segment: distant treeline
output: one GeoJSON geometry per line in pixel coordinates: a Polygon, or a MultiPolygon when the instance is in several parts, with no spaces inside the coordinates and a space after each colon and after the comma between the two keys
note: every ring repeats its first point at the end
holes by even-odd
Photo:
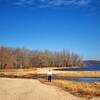
{"type": "Polygon", "coordinates": [[[71,66],[69,67],[76,66],[83,66],[83,62],[80,56],[74,53],[72,53],[66,50],[58,51],[60,52],[56,51],[54,52],[47,50],[43,51],[31,50],[33,51],[26,49],[16,48],[0,47],[0,69],[13,68],[24,68],[39,67],[64,67],[71,66]]]}
{"type": "Polygon", "coordinates": [[[100,61],[98,60],[88,60],[84,61],[84,64],[88,66],[94,66],[92,65],[96,66],[100,65],[100,61]]]}

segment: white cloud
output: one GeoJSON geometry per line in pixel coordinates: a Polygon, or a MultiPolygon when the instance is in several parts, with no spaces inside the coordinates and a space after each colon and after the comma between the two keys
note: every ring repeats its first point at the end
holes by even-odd
{"type": "Polygon", "coordinates": [[[17,1],[13,3],[16,5],[28,5],[28,6],[36,4],[34,2],[34,0],[17,0],[17,1]]]}
{"type": "MultiPolygon", "coordinates": [[[[35,6],[39,7],[40,5],[41,7],[52,7],[52,6],[55,7],[58,6],[59,8],[60,6],[64,6],[67,7],[67,6],[72,6],[72,5],[75,5],[75,6],[85,6],[90,4],[92,0],[15,0],[13,1],[15,5],[27,5],[27,6],[30,6],[30,5],[34,7],[35,6]],[[15,2],[14,1],[15,1],[15,2]]],[[[9,2],[13,0],[5,0],[5,1],[9,1],[9,2]]],[[[0,0],[1,2],[2,0],[0,0]]],[[[4,1],[4,0],[3,0],[4,1]]]]}
{"type": "Polygon", "coordinates": [[[74,5],[78,6],[87,5],[92,1],[89,0],[50,0],[49,3],[52,3],[54,5],[58,5],[59,6],[63,5],[67,6],[70,5],[68,6],[74,5]]]}
{"type": "Polygon", "coordinates": [[[92,1],[90,0],[79,0],[77,3],[76,1],[77,5],[82,6],[83,5],[87,5],[92,1]]]}

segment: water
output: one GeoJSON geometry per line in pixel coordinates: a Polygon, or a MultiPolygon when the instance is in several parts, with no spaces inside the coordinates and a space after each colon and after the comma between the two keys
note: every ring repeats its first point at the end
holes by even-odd
{"type": "MultiPolygon", "coordinates": [[[[100,71],[100,65],[91,65],[93,66],[89,66],[81,68],[66,68],[60,69],[58,70],[65,71],[100,71]]],[[[70,80],[80,82],[100,82],[100,78],[67,78],[63,77],[65,78],[61,78],[59,79],[70,80]]]]}
{"type": "Polygon", "coordinates": [[[100,78],[79,78],[79,82],[100,82],[100,78]]]}
{"type": "Polygon", "coordinates": [[[67,80],[79,82],[90,82],[88,83],[95,82],[100,82],[100,78],[79,78],[73,77],[75,78],[70,78],[62,77],[64,78],[60,77],[59,78],[57,77],[53,79],[57,79],[60,80],[58,79],[63,80],[67,80]]]}
{"type": "Polygon", "coordinates": [[[95,65],[96,66],[90,66],[79,68],[64,68],[58,70],[67,71],[100,71],[100,64],[99,66],[95,65]]]}

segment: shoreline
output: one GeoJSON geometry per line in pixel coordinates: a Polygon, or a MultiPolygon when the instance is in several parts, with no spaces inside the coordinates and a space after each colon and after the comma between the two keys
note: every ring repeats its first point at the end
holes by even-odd
{"type": "Polygon", "coordinates": [[[62,89],[67,92],[71,93],[71,94],[76,96],[79,97],[83,97],[84,99],[84,97],[88,99],[89,100],[95,97],[99,97],[98,96],[100,97],[100,83],[92,83],[78,82],[66,80],[52,80],[52,82],[51,83],[46,80],[42,79],[38,80],[44,84],[54,86],[56,86],[62,89]]]}
{"type": "MultiPolygon", "coordinates": [[[[59,71],[53,70],[56,68],[52,67],[54,68],[45,68],[25,69],[12,70],[0,71],[0,77],[4,78],[5,76],[5,78],[9,77],[7,78],[26,79],[24,78],[29,79],[44,80],[44,83],[42,80],[41,82],[45,84],[45,81],[47,85],[47,73],[49,69],[51,69],[53,73],[54,76],[55,74],[55,77],[69,77],[69,78],[73,77],[84,78],[82,77],[87,78],[97,78],[99,77],[100,79],[100,72],[96,72],[84,71],[86,72],[81,71],[75,72],[77,71],[73,72],[75,71],[59,71]]],[[[61,80],[54,79],[53,81],[52,79],[52,84],[55,86],[59,87],[65,90],[66,90],[66,91],[78,96],[83,95],[83,97],[87,97],[88,95],[88,98],[91,98],[91,94],[94,96],[92,97],[99,96],[100,96],[100,82],[94,82],[90,83],[86,82],[87,83],[83,82],[77,82],[73,81],[63,80],[59,79],[61,80]],[[83,89],[87,88],[86,89],[86,90],[83,89]],[[74,94],[73,92],[74,90],[74,94]]]]}
{"type": "Polygon", "coordinates": [[[32,78],[39,78],[37,77],[41,76],[39,77],[44,76],[46,77],[49,70],[49,69],[52,70],[53,75],[56,77],[64,77],[75,78],[73,77],[80,78],[100,78],[100,71],[64,71],[54,70],[58,68],[57,67],[53,67],[49,68],[38,68],[24,69],[12,69],[4,70],[0,70],[0,77],[17,77],[21,78],[19,77],[28,78],[34,77],[32,78]]]}
{"type": "Polygon", "coordinates": [[[76,95],[75,93],[71,93],[68,89],[66,91],[65,88],[67,87],[62,88],[58,83],[57,81],[56,86],[54,83],[56,82],[52,82],[53,84],[50,83],[50,82],[46,84],[40,81],[41,80],[33,79],[19,79],[13,78],[15,79],[7,78],[0,78],[0,83],[6,84],[4,85],[0,84],[0,100],[5,100],[5,96],[7,99],[8,100],[12,100],[11,98],[13,98],[13,100],[20,100],[18,99],[20,98],[22,100],[59,100],[57,99],[62,100],[100,100],[100,97],[98,96],[93,96],[91,97],[92,96],[85,97],[87,96],[76,95]],[[6,95],[5,93],[6,90],[6,95]]]}
{"type": "Polygon", "coordinates": [[[55,86],[51,86],[49,85],[43,84],[39,81],[35,79],[34,80],[32,79],[28,80],[30,79],[15,79],[17,78],[11,79],[7,78],[3,79],[5,78],[0,78],[0,83],[3,83],[1,84],[0,85],[0,100],[6,100],[7,97],[7,100],[20,100],[18,99],[23,100],[87,100],[86,98],[80,97],[75,96],[67,92],[62,89],[59,88],[55,86]]]}

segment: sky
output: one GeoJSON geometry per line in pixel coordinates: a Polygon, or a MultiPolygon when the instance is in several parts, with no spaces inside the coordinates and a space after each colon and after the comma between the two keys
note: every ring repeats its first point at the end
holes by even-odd
{"type": "Polygon", "coordinates": [[[100,60],[100,0],[0,0],[0,46],[10,47],[15,48],[19,47],[20,48],[26,48],[32,50],[43,50],[47,49],[53,51],[59,51],[65,49],[69,51],[74,52],[80,55],[86,60],[100,60]]]}

